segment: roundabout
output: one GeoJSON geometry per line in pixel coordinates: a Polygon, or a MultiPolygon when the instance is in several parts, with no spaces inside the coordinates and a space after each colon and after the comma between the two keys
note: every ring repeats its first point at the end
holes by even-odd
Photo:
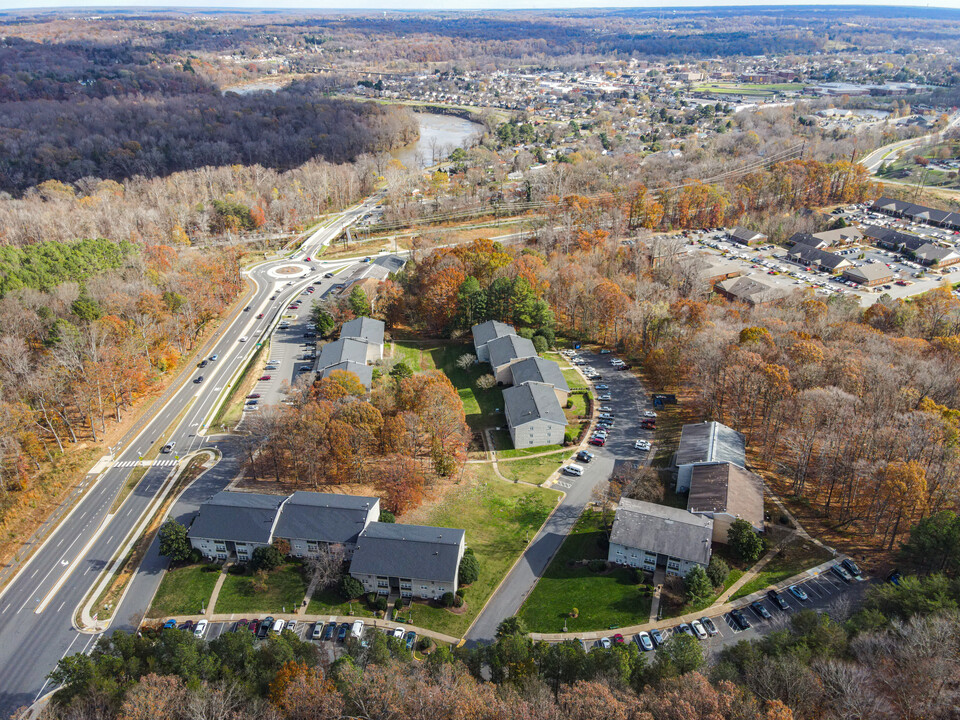
{"type": "Polygon", "coordinates": [[[311,272],[312,268],[308,265],[297,263],[290,263],[271,268],[266,272],[272,277],[286,279],[290,279],[302,277],[311,272]]]}

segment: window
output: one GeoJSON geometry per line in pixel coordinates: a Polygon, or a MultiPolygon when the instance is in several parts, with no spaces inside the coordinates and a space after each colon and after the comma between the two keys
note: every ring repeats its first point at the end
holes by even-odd
{"type": "Polygon", "coordinates": [[[428,590],[428,586],[422,585],[420,586],[420,590],[424,591],[428,590]]]}
{"type": "Polygon", "coordinates": [[[307,552],[310,553],[314,553],[314,554],[319,552],[319,544],[315,542],[307,542],[307,552]]]}
{"type": "Polygon", "coordinates": [[[377,587],[380,588],[387,588],[389,587],[388,582],[387,580],[379,579],[377,581],[377,587]]]}
{"type": "Polygon", "coordinates": [[[215,547],[216,552],[221,553],[225,553],[226,549],[225,545],[221,544],[217,544],[215,547]]]}
{"type": "Polygon", "coordinates": [[[403,597],[408,598],[413,596],[412,592],[410,591],[402,591],[401,593],[401,597],[403,597]]]}

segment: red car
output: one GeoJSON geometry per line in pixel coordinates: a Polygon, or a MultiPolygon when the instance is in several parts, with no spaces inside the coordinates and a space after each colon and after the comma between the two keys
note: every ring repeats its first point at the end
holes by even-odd
{"type": "Polygon", "coordinates": [[[622,645],[624,643],[624,639],[622,635],[623,634],[618,633],[614,635],[613,636],[613,640],[614,644],[622,645]]]}
{"type": "Polygon", "coordinates": [[[256,317],[258,318],[256,319],[261,319],[264,317],[264,313],[259,313],[256,317]]]}
{"type": "Polygon", "coordinates": [[[294,310],[298,309],[298,305],[293,305],[293,304],[288,306],[288,309],[294,310]]]}
{"type": "Polygon", "coordinates": [[[253,394],[246,395],[247,399],[257,399],[261,398],[261,394],[257,393],[251,393],[253,394]]]}
{"type": "Polygon", "coordinates": [[[259,627],[259,620],[254,619],[249,622],[248,627],[250,631],[256,633],[259,627]]]}
{"type": "Polygon", "coordinates": [[[641,423],[641,428],[645,429],[654,430],[656,429],[656,422],[653,420],[643,420],[641,423]]]}
{"type": "Polygon", "coordinates": [[[259,381],[267,381],[271,380],[272,375],[264,375],[259,378],[259,381]]]}
{"type": "Polygon", "coordinates": [[[588,442],[589,444],[601,447],[605,445],[605,438],[593,437],[588,442]]]}
{"type": "Polygon", "coordinates": [[[310,257],[306,257],[305,260],[305,262],[310,262],[311,260],[311,258],[310,257]]]}

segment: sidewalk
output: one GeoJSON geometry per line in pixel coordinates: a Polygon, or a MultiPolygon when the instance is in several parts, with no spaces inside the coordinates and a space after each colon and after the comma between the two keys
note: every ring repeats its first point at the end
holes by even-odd
{"type": "Polygon", "coordinates": [[[222,568],[207,604],[206,611],[204,615],[208,620],[213,617],[213,610],[215,607],[219,594],[227,576],[229,567],[231,567],[231,563],[225,563],[222,568]]]}
{"type": "Polygon", "coordinates": [[[773,547],[746,572],[718,597],[711,607],[724,604],[726,600],[744,585],[751,580],[780,552],[781,546],[779,545],[773,547]]]}

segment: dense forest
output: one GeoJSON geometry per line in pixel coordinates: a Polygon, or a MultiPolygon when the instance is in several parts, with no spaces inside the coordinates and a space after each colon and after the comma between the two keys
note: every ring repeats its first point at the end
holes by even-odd
{"type": "Polygon", "coordinates": [[[418,136],[417,124],[406,111],[387,107],[327,99],[315,83],[303,81],[275,93],[223,94],[208,86],[204,92],[140,95],[133,98],[117,95],[101,98],[38,99],[0,103],[0,189],[17,194],[48,179],[71,183],[86,177],[120,180],[137,175],[152,177],[203,166],[248,165],[258,164],[280,170],[290,169],[316,157],[339,163],[352,160],[362,153],[379,151],[410,142],[418,136]]]}

